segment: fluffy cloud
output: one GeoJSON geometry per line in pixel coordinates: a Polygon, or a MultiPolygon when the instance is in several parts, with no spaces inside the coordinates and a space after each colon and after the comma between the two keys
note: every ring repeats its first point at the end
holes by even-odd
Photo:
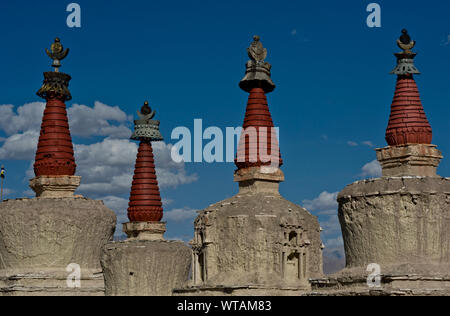
{"type": "Polygon", "coordinates": [[[121,224],[124,223],[128,222],[127,212],[128,204],[128,199],[120,198],[122,197],[112,196],[106,196],[101,198],[106,206],[115,212],[117,219],[116,235],[122,235],[122,231],[121,224]]]}
{"type": "MultiPolygon", "coordinates": [[[[84,178],[80,187],[79,191],[84,194],[97,196],[107,194],[113,195],[126,193],[130,190],[137,152],[137,144],[128,140],[106,138],[102,142],[89,145],[75,145],[75,152],[78,174],[84,178]]],[[[179,185],[193,182],[197,180],[197,176],[194,174],[190,175],[186,172],[184,163],[176,163],[172,161],[170,154],[172,145],[161,142],[152,144],[155,156],[156,170],[160,187],[175,187],[179,185]]]]}
{"type": "Polygon", "coordinates": [[[328,239],[326,247],[323,253],[323,263],[324,273],[329,274],[335,273],[345,268],[345,253],[343,244],[343,240],[341,236],[333,239],[328,239]]]}
{"type": "Polygon", "coordinates": [[[168,212],[165,212],[164,216],[164,220],[171,220],[177,222],[181,222],[189,220],[193,220],[197,215],[197,210],[190,209],[188,208],[184,208],[182,209],[175,209],[168,212]]]}
{"type": "Polygon", "coordinates": [[[25,132],[13,135],[4,140],[3,146],[0,149],[0,159],[11,160],[29,160],[34,159],[35,151],[36,151],[39,134],[39,132],[34,130],[29,130],[25,132]]]}
{"type": "Polygon", "coordinates": [[[333,210],[337,209],[338,204],[336,200],[337,198],[338,192],[332,193],[330,193],[326,191],[324,191],[316,198],[312,200],[304,200],[303,203],[304,207],[310,211],[318,211],[316,210],[324,211],[333,210]]]}
{"type": "Polygon", "coordinates": [[[131,134],[131,130],[123,124],[130,122],[131,118],[117,106],[113,107],[109,106],[97,101],[92,108],[85,105],[74,104],[68,110],[69,122],[72,134],[76,136],[86,137],[95,136],[107,136],[117,138],[128,138],[131,134]],[[116,125],[112,124],[111,121],[113,121],[122,124],[116,125]]]}
{"type": "Polygon", "coordinates": [[[310,200],[304,200],[303,203],[304,207],[319,217],[320,224],[323,229],[321,236],[326,248],[324,251],[324,269],[325,273],[334,273],[344,268],[345,262],[345,258],[340,224],[338,218],[338,207],[337,198],[338,192],[330,193],[326,191],[320,193],[318,197],[310,200]]]}
{"type": "Polygon", "coordinates": [[[17,108],[17,113],[14,112],[14,105],[0,105],[0,129],[4,131],[7,135],[11,135],[27,131],[39,131],[45,106],[45,103],[41,102],[35,102],[26,104],[17,108]]]}
{"type": "Polygon", "coordinates": [[[362,167],[362,171],[361,176],[364,177],[381,177],[382,173],[382,169],[378,161],[376,160],[373,161],[366,164],[362,167]]]}

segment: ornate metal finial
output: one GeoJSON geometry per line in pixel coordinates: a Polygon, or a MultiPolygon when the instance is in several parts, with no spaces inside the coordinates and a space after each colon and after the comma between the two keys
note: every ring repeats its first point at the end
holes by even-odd
{"type": "Polygon", "coordinates": [[[69,49],[64,50],[64,48],[60,41],[61,40],[57,37],[54,42],[51,46],[50,51],[51,49],[51,53],[47,48],[46,51],[47,55],[53,60],[52,68],[53,66],[56,73],[59,71],[59,67],[61,67],[61,61],[66,58],[69,52],[69,49]]]}
{"type": "Polygon", "coordinates": [[[158,141],[162,141],[163,139],[159,129],[160,122],[152,119],[156,116],[156,111],[152,110],[150,106],[148,101],[145,101],[140,111],[137,112],[139,119],[135,121],[135,131],[130,139],[135,140],[141,140],[158,141]]]}
{"type": "Polygon", "coordinates": [[[267,93],[271,92],[275,89],[275,85],[271,79],[271,66],[268,62],[264,62],[267,57],[267,49],[263,47],[259,36],[255,35],[253,38],[253,41],[249,48],[247,48],[248,55],[250,59],[246,65],[246,72],[245,76],[241,81],[239,85],[244,91],[249,92],[254,88],[261,88],[267,93]]]}
{"type": "Polygon", "coordinates": [[[69,49],[64,50],[59,38],[56,38],[54,42],[51,46],[51,53],[47,48],[46,51],[47,54],[53,61],[54,72],[44,72],[44,82],[42,86],[37,93],[37,95],[47,100],[55,98],[60,100],[64,102],[72,99],[71,94],[68,88],[71,77],[67,74],[59,72],[59,67],[61,67],[60,61],[67,57],[69,49]]]}
{"type": "Polygon", "coordinates": [[[411,50],[415,46],[416,42],[417,41],[413,41],[409,35],[407,30],[403,28],[401,37],[397,40],[397,44],[402,50],[403,48],[404,53],[409,54],[413,54],[411,50]]]}
{"type": "Polygon", "coordinates": [[[247,48],[249,58],[254,61],[259,62],[264,62],[264,61],[267,57],[267,49],[263,47],[262,43],[260,41],[260,36],[256,35],[253,37],[254,41],[248,49],[247,48]]]}
{"type": "Polygon", "coordinates": [[[397,44],[404,52],[394,54],[397,58],[397,65],[395,69],[390,73],[392,74],[401,75],[420,74],[420,71],[415,67],[414,63],[414,59],[417,54],[411,51],[416,46],[416,41],[412,40],[406,29],[403,29],[401,37],[397,40],[397,44]]]}

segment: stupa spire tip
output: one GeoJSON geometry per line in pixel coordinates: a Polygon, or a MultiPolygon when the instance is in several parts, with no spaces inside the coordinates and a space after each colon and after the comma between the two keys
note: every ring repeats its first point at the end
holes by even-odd
{"type": "Polygon", "coordinates": [[[59,37],[56,37],[53,44],[51,45],[50,50],[46,49],[47,56],[48,55],[53,61],[52,67],[54,67],[54,72],[59,72],[59,68],[61,67],[61,61],[65,59],[68,55],[69,54],[69,50],[68,48],[64,50],[64,48],[59,37]]]}

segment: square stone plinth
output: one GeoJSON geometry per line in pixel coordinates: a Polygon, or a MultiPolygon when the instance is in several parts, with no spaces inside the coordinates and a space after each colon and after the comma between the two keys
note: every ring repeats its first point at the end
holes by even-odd
{"type": "Polygon", "coordinates": [[[383,177],[397,177],[408,176],[431,177],[437,177],[437,168],[440,162],[443,157],[436,145],[422,144],[407,144],[409,145],[395,146],[390,146],[383,148],[377,150],[377,158],[381,165],[383,177]]]}
{"type": "Polygon", "coordinates": [[[150,241],[160,241],[164,240],[164,234],[166,231],[166,222],[131,222],[123,224],[123,231],[127,234],[128,240],[133,241],[133,240],[150,241]]]}
{"type": "Polygon", "coordinates": [[[42,176],[31,179],[29,185],[36,194],[36,197],[45,198],[67,198],[74,197],[74,193],[79,186],[81,181],[81,177],[77,176],[42,176]]]}
{"type": "Polygon", "coordinates": [[[265,166],[259,167],[253,167],[242,169],[240,169],[235,172],[234,179],[235,182],[239,182],[239,192],[243,194],[252,192],[253,193],[268,193],[279,194],[279,183],[284,181],[284,175],[281,169],[275,167],[265,166]]]}

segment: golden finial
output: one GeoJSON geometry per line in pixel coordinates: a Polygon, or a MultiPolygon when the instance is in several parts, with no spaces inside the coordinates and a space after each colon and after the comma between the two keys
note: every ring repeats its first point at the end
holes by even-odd
{"type": "Polygon", "coordinates": [[[412,48],[414,48],[416,43],[416,41],[413,41],[408,33],[408,32],[405,28],[404,30],[403,28],[401,37],[397,40],[397,44],[402,50],[403,48],[404,53],[408,54],[412,54],[412,48]]]}
{"type": "Polygon", "coordinates": [[[260,37],[256,34],[253,38],[254,40],[250,47],[247,49],[248,53],[250,59],[259,62],[264,62],[264,61],[267,57],[267,49],[265,49],[260,41],[260,37]]]}
{"type": "Polygon", "coordinates": [[[51,53],[47,48],[46,51],[47,55],[53,60],[52,68],[53,66],[56,72],[58,72],[59,67],[61,67],[61,61],[66,58],[69,52],[69,49],[64,50],[64,48],[60,41],[61,40],[57,37],[54,42],[51,46],[51,53]]]}

